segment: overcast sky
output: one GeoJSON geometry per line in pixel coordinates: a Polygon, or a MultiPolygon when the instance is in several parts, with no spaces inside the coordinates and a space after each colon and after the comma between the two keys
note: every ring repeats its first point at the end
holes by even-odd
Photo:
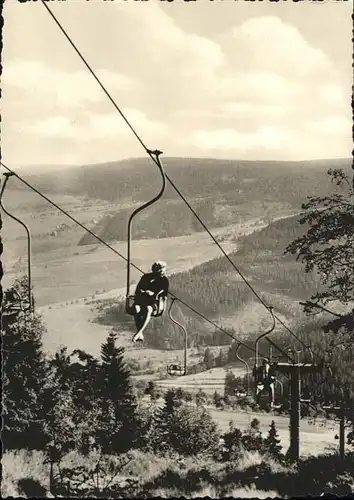
{"type": "MultiPolygon", "coordinates": [[[[335,1],[294,3],[290,1],[277,3],[224,0],[200,0],[188,3],[178,0],[173,2],[149,1],[58,0],[48,4],[149,148],[163,150],[166,156],[217,157],[221,158],[294,160],[351,156],[352,26],[352,2],[335,1]]],[[[3,41],[2,155],[4,163],[11,167],[34,164],[69,165],[101,162],[145,155],[144,151],[87,70],[40,2],[19,3],[12,0],[6,0],[4,8],[5,23],[3,41]]]]}

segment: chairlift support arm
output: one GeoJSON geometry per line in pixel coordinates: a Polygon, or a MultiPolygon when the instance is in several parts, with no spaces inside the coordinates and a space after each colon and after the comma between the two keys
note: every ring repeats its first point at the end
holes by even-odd
{"type": "Polygon", "coordinates": [[[161,198],[165,190],[166,184],[166,179],[164,170],[159,158],[160,154],[162,154],[162,151],[155,150],[157,151],[148,151],[154,158],[160,172],[162,180],[162,186],[159,192],[155,197],[136,209],[131,215],[128,222],[127,247],[127,282],[126,297],[128,301],[130,294],[130,278],[131,256],[131,245],[132,227],[132,223],[135,216],[143,210],[147,208],[157,201],[161,198]]]}
{"type": "Polygon", "coordinates": [[[185,327],[175,319],[172,315],[172,308],[174,304],[174,302],[179,299],[173,298],[170,304],[168,313],[171,320],[174,323],[181,328],[184,334],[184,370],[182,374],[183,376],[187,374],[187,358],[188,338],[187,331],[185,327]]]}
{"type": "Polygon", "coordinates": [[[236,350],[235,354],[237,359],[246,367],[247,383],[247,393],[249,392],[250,386],[250,368],[248,364],[239,354],[239,349],[241,348],[241,344],[239,343],[236,348],[236,350]]]}
{"type": "Polygon", "coordinates": [[[257,338],[255,344],[255,363],[256,369],[259,365],[259,344],[260,340],[270,334],[274,329],[276,324],[276,320],[274,314],[273,307],[269,307],[269,310],[271,314],[272,318],[272,324],[269,330],[268,330],[259,336],[257,338]]]}
{"type": "Polygon", "coordinates": [[[28,271],[28,309],[33,312],[32,288],[31,260],[31,236],[30,231],[27,225],[22,221],[10,213],[5,207],[3,203],[3,196],[9,177],[15,175],[13,172],[8,172],[3,174],[5,178],[1,188],[0,195],[0,205],[3,211],[11,218],[23,226],[26,232],[27,236],[27,240],[28,244],[27,243],[28,271]]]}

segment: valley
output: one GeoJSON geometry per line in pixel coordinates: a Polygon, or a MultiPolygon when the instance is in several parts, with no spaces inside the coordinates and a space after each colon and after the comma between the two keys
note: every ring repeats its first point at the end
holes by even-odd
{"type": "MultiPolygon", "coordinates": [[[[160,391],[179,387],[194,395],[200,390],[211,396],[216,392],[223,396],[226,372],[230,369],[237,378],[245,374],[243,366],[237,362],[181,377],[169,377],[166,372],[167,364],[183,364],[182,337],[168,319],[155,320],[148,328],[144,346],[132,345],[133,320],[125,314],[121,306],[126,293],[125,232],[127,216],[157,187],[144,182],[129,196],[129,184],[139,176],[145,176],[144,169],[140,164],[127,175],[127,167],[122,167],[124,191],[114,190],[115,177],[111,174],[96,178],[97,168],[85,167],[67,174],[70,179],[59,182],[53,173],[33,179],[49,198],[110,245],[114,251],[85,233],[84,229],[35,194],[17,185],[6,192],[4,202],[9,210],[28,224],[32,237],[32,276],[37,312],[42,317],[46,330],[42,339],[44,351],[52,355],[65,345],[69,353],[76,349],[82,349],[96,357],[100,356],[101,347],[112,330],[117,334],[117,344],[125,349],[125,359],[128,364],[141,366],[131,372],[134,382],[154,380],[160,391]]],[[[300,265],[284,254],[284,249],[298,233],[297,215],[300,210],[300,192],[293,193],[292,188],[305,172],[308,191],[319,187],[326,193],[325,171],[316,164],[312,171],[301,166],[294,172],[289,168],[279,175],[279,169],[268,165],[258,166],[253,175],[242,178],[248,165],[236,169],[231,165],[224,165],[225,171],[218,170],[218,179],[210,180],[211,165],[204,167],[198,162],[198,169],[194,170],[178,166],[174,172],[196,208],[216,239],[264,300],[274,306],[278,314],[293,330],[307,321],[299,304],[318,284],[315,276],[304,276],[300,265]]],[[[133,263],[145,272],[154,260],[167,260],[172,292],[201,313],[242,340],[250,343],[271,324],[269,314],[254,297],[208,235],[186,218],[170,189],[162,206],[145,214],[137,224],[132,245],[133,263]]],[[[226,353],[232,340],[177,302],[174,316],[187,327],[189,339],[188,367],[202,363],[206,346],[210,346],[215,354],[223,347],[226,353]]],[[[3,263],[5,271],[3,282],[5,288],[27,271],[26,241],[21,227],[4,214],[2,231],[4,243],[3,263]]],[[[288,417],[241,411],[219,410],[214,407],[207,407],[221,431],[227,431],[231,419],[239,429],[245,429],[256,415],[259,419],[262,432],[266,433],[271,420],[275,419],[282,445],[286,448],[289,444],[288,417]]],[[[335,446],[333,425],[322,426],[310,425],[305,418],[301,423],[301,455],[318,454],[335,446]]],[[[141,275],[135,268],[132,272],[132,288],[141,275]]],[[[282,335],[277,327],[274,334],[282,335]]]]}
{"type": "MultiPolygon", "coordinates": [[[[132,326],[120,321],[119,314],[112,324],[97,323],[97,305],[106,302],[111,307],[125,296],[126,265],[123,258],[126,254],[126,241],[111,240],[116,227],[118,234],[132,210],[155,192],[159,182],[151,177],[151,165],[142,159],[109,164],[74,168],[64,172],[54,171],[25,178],[53,201],[109,244],[119,255],[93,238],[94,244],[81,244],[86,232],[57,209],[22,185],[18,179],[11,180],[4,196],[5,207],[29,225],[32,237],[32,279],[38,313],[42,314],[48,330],[43,340],[45,349],[52,353],[62,344],[72,350],[84,345],[88,352],[97,355],[103,340],[113,326],[122,346],[131,347],[132,326]]],[[[263,162],[235,162],[216,160],[180,159],[166,158],[166,171],[177,180],[182,191],[193,198],[192,204],[203,208],[201,216],[224,249],[264,297],[276,307],[281,317],[296,326],[302,311],[296,299],[302,299],[310,283],[301,284],[299,292],[291,287],[301,268],[288,259],[279,264],[286,241],[288,222],[300,211],[296,200],[303,196],[299,189],[307,191],[316,187],[323,192],[327,190],[325,170],[331,162],[300,162],[294,164],[263,162]],[[267,231],[283,219],[285,225],[269,237],[267,231]]],[[[162,259],[168,261],[172,292],[224,327],[233,328],[236,335],[245,338],[268,326],[269,319],[264,307],[249,294],[239,276],[221,255],[220,251],[205,232],[191,226],[185,228],[186,234],[173,236],[175,229],[183,219],[177,209],[177,198],[169,186],[163,202],[159,202],[159,216],[154,212],[145,214],[138,223],[155,228],[163,225],[166,236],[152,238],[147,234],[132,242],[133,263],[144,271],[149,269],[152,261],[162,259]]],[[[3,227],[4,250],[3,261],[5,272],[3,284],[6,288],[18,277],[26,273],[26,241],[22,227],[4,214],[3,227]]],[[[203,329],[206,324],[194,322],[192,313],[183,309],[180,314],[193,331],[203,329]]],[[[132,268],[132,287],[141,274],[132,268]]],[[[139,355],[132,349],[128,350],[130,356],[139,355]]],[[[344,159],[342,163],[346,169],[350,164],[344,159]]]]}

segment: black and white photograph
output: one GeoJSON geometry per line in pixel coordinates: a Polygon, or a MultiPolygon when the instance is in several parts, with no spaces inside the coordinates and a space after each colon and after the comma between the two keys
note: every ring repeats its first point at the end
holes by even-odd
{"type": "Polygon", "coordinates": [[[353,0],[2,0],[0,209],[2,402],[2,498],[268,498],[354,496],[354,190],[353,129],[353,0]]]}

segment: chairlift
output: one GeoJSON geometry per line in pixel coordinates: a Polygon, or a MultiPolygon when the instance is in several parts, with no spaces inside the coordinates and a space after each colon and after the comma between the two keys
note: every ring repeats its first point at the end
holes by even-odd
{"type": "Polygon", "coordinates": [[[253,394],[250,388],[250,368],[247,362],[242,358],[241,357],[238,352],[241,347],[242,343],[239,343],[236,348],[236,350],[235,354],[237,359],[245,366],[246,370],[246,390],[237,390],[236,394],[234,394],[238,397],[240,397],[244,398],[253,394]]]}
{"type": "Polygon", "coordinates": [[[0,193],[0,206],[4,213],[21,225],[25,229],[27,237],[27,253],[28,263],[27,277],[28,281],[26,298],[21,296],[19,292],[13,288],[4,292],[4,298],[1,309],[2,309],[2,314],[9,319],[21,313],[27,312],[34,313],[34,300],[32,290],[32,282],[31,249],[31,236],[29,228],[24,222],[13,215],[6,209],[3,203],[3,196],[8,181],[11,176],[16,175],[12,172],[3,173],[5,179],[2,185],[0,193]]]}
{"type": "Polygon", "coordinates": [[[168,365],[167,369],[167,373],[172,376],[185,376],[187,373],[187,356],[188,340],[187,331],[185,327],[175,319],[172,315],[172,308],[174,303],[177,299],[173,296],[169,309],[169,317],[173,323],[182,329],[184,336],[184,368],[177,364],[172,364],[168,365]]]}
{"type": "MultiPolygon", "coordinates": [[[[154,317],[159,317],[163,315],[165,308],[165,301],[160,296],[157,300],[156,305],[157,307],[153,309],[151,316],[154,317]]],[[[127,314],[134,315],[136,312],[134,306],[135,295],[130,295],[126,297],[126,310],[127,314]]]]}
{"type": "MultiPolygon", "coordinates": [[[[156,196],[139,207],[132,213],[128,221],[127,248],[127,272],[126,295],[126,300],[125,309],[127,314],[132,315],[136,314],[135,308],[133,307],[135,296],[130,293],[130,282],[131,254],[132,226],[133,219],[136,215],[156,202],[161,198],[165,190],[166,184],[166,179],[164,170],[159,158],[161,151],[152,151],[148,150],[148,153],[153,157],[155,162],[159,169],[162,180],[162,185],[160,191],[156,196]]],[[[164,312],[165,301],[160,297],[157,301],[157,307],[153,309],[152,317],[161,317],[164,312]]]]}
{"type": "Polygon", "coordinates": [[[171,364],[167,366],[167,371],[170,376],[183,376],[184,374],[184,370],[180,365],[176,364],[171,364]]]}

